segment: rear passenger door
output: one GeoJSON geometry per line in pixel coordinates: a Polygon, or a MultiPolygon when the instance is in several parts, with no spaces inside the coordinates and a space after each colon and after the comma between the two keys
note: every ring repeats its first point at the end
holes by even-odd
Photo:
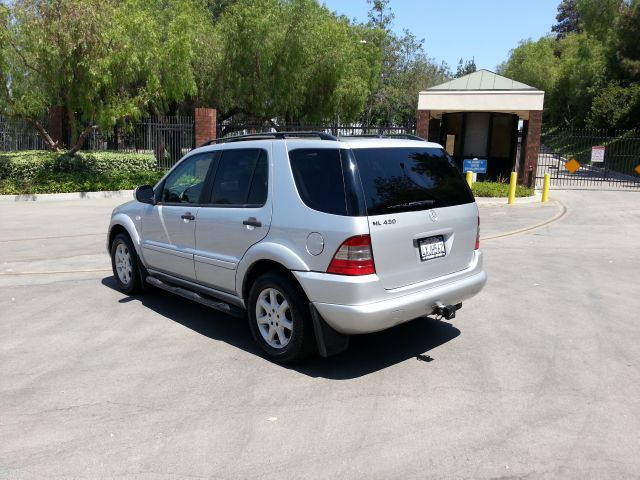
{"type": "Polygon", "coordinates": [[[213,288],[234,293],[235,289],[236,270],[239,262],[249,248],[267,235],[271,223],[272,209],[271,198],[268,194],[269,176],[269,158],[267,150],[256,148],[225,149],[221,154],[208,200],[198,213],[196,232],[196,249],[194,257],[197,281],[213,288]]]}

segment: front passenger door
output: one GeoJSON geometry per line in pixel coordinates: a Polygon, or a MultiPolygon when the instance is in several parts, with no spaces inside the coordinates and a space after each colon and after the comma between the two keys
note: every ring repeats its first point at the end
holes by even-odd
{"type": "Polygon", "coordinates": [[[181,161],[160,186],[156,205],[149,205],[142,216],[142,253],[148,268],[156,270],[188,280],[195,280],[194,254],[195,244],[195,224],[200,206],[205,182],[213,161],[214,153],[210,152],[188,157],[181,161]]]}

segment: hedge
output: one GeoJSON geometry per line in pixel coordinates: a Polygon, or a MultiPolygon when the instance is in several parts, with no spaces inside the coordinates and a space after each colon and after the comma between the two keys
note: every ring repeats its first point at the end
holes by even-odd
{"type": "Polygon", "coordinates": [[[0,194],[52,193],[130,189],[143,183],[154,184],[164,173],[156,169],[155,157],[151,154],[116,152],[80,152],[72,157],[47,151],[20,151],[0,153],[0,194]]]}
{"type": "MultiPolygon", "coordinates": [[[[509,184],[501,182],[486,182],[474,182],[471,188],[475,197],[507,197],[508,195],[509,184]]],[[[535,191],[534,188],[527,187],[522,185],[516,185],[515,197],[525,197],[534,195],[535,191]]]]}
{"type": "MultiPolygon", "coordinates": [[[[21,151],[15,152],[0,153],[0,194],[56,193],[131,189],[141,184],[154,184],[163,176],[163,171],[157,170],[153,154],[113,152],[79,152],[73,157],[45,151],[21,151]]],[[[471,187],[475,197],[507,197],[508,183],[477,182],[471,187]]],[[[516,197],[533,195],[534,189],[517,185],[516,197]]]]}
{"type": "Polygon", "coordinates": [[[0,153],[0,179],[24,180],[29,181],[43,173],[53,174],[62,173],[69,173],[100,174],[108,172],[123,172],[132,173],[155,170],[156,164],[155,157],[151,154],[116,152],[80,152],[72,157],[47,151],[21,151],[0,153]]]}

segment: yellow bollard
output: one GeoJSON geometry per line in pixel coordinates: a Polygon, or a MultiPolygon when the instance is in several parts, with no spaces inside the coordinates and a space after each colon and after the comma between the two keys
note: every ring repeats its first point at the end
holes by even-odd
{"type": "Polygon", "coordinates": [[[510,176],[510,181],[508,193],[508,204],[513,204],[515,201],[516,186],[517,180],[517,174],[516,172],[512,172],[510,176]]]}
{"type": "Polygon", "coordinates": [[[467,171],[466,174],[466,180],[470,188],[472,186],[473,182],[473,172],[469,171],[467,171]]]}
{"type": "Polygon", "coordinates": [[[544,177],[544,181],[542,195],[542,203],[544,203],[548,202],[548,198],[550,186],[550,174],[545,172],[544,177]]]}

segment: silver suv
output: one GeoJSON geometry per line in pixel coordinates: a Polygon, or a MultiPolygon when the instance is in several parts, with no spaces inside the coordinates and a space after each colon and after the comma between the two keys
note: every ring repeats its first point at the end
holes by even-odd
{"type": "Polygon", "coordinates": [[[149,284],[233,315],[248,318],[253,337],[262,350],[275,361],[290,361],[311,354],[316,348],[323,357],[337,353],[347,348],[349,335],[378,331],[430,314],[452,318],[464,301],[480,291],[486,281],[479,244],[479,214],[473,196],[451,157],[438,145],[417,138],[390,138],[334,137],[325,133],[277,133],[238,137],[192,150],[155,185],[136,188],[135,199],[113,210],[107,243],[117,284],[123,292],[134,293],[149,284]]]}

